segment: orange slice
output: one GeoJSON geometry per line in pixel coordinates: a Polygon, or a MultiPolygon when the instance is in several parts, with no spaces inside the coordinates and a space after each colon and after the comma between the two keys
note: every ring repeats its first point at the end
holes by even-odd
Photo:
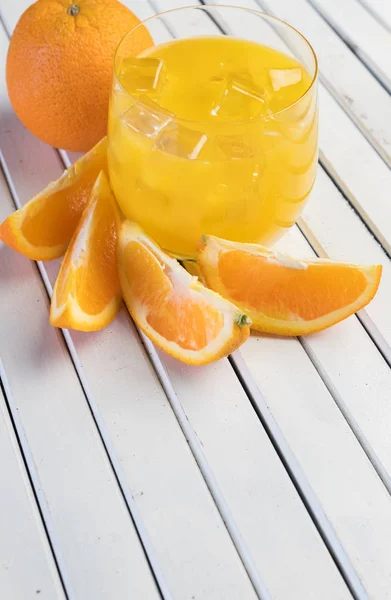
{"type": "Polygon", "coordinates": [[[252,321],[252,328],[262,332],[291,336],[308,334],[322,330],[344,319],[365,306],[374,297],[379,285],[382,269],[381,265],[365,266],[334,262],[324,259],[299,260],[266,248],[260,245],[231,242],[211,236],[204,236],[199,252],[199,264],[204,280],[208,286],[235,304],[248,314],[252,321]]]}
{"type": "Polygon", "coordinates": [[[104,137],[97,145],[65,171],[59,179],[51,183],[42,191],[26,203],[23,207],[12,214],[0,225],[0,240],[15,250],[34,260],[50,260],[63,255],[73,234],[99,172],[103,169],[107,171],[106,161],[107,141],[104,137]]]}
{"type": "Polygon", "coordinates": [[[196,277],[192,277],[178,262],[163,252],[156,243],[143,232],[136,224],[126,221],[121,226],[119,237],[118,253],[120,281],[124,298],[133,319],[141,329],[155,344],[174,357],[188,364],[201,365],[209,363],[232,352],[246,340],[249,334],[249,319],[232,304],[201,284],[196,277]]]}
{"type": "Polygon", "coordinates": [[[53,326],[88,331],[101,329],[110,323],[117,313],[121,302],[121,295],[117,267],[116,248],[118,231],[120,223],[120,214],[105,175],[102,170],[93,188],[88,203],[83,212],[79,223],[65,256],[53,292],[50,313],[50,321],[53,326]]]}

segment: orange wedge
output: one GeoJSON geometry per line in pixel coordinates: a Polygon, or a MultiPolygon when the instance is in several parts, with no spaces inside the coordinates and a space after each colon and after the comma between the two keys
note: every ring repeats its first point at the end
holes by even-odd
{"type": "Polygon", "coordinates": [[[121,226],[119,237],[118,254],[120,279],[123,295],[132,317],[139,327],[156,345],[177,359],[188,364],[201,365],[209,363],[232,352],[246,340],[249,334],[249,319],[232,304],[201,284],[196,277],[192,277],[178,262],[163,252],[156,243],[143,232],[136,224],[126,221],[121,226]]]}
{"type": "Polygon", "coordinates": [[[53,326],[88,331],[101,329],[110,323],[118,312],[121,302],[121,295],[117,267],[116,248],[118,231],[120,223],[120,214],[103,170],[97,179],[65,256],[53,292],[50,313],[50,321],[53,326]]]}
{"type": "Polygon", "coordinates": [[[374,297],[379,285],[382,269],[381,265],[365,266],[334,262],[324,259],[299,260],[266,248],[260,245],[231,242],[211,236],[204,236],[199,252],[198,261],[203,278],[208,286],[235,304],[248,314],[252,321],[252,328],[262,332],[289,336],[304,335],[322,330],[346,318],[366,305],[374,297]]]}
{"type": "Polygon", "coordinates": [[[59,179],[51,183],[42,191],[26,203],[23,207],[12,214],[0,225],[0,240],[15,250],[34,260],[50,260],[63,255],[73,234],[99,172],[103,169],[107,171],[106,161],[107,141],[104,137],[97,145],[65,171],[59,179]]]}

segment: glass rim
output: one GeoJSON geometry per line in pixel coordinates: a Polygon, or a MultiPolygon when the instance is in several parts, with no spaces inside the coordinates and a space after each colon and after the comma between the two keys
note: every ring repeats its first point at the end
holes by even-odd
{"type": "MultiPolygon", "coordinates": [[[[231,9],[243,11],[256,14],[267,20],[273,21],[288,28],[298,35],[303,40],[310,50],[313,58],[315,67],[313,76],[308,87],[299,98],[287,106],[269,115],[263,115],[238,121],[225,121],[221,123],[225,126],[243,126],[270,120],[277,116],[282,114],[291,109],[304,99],[314,87],[318,77],[319,68],[317,56],[312,45],[300,31],[285,21],[260,10],[233,5],[227,5],[207,4],[209,5],[197,4],[199,5],[184,6],[157,13],[141,21],[127,32],[121,39],[116,48],[113,60],[114,74],[122,90],[137,102],[139,100],[123,86],[117,73],[116,62],[118,52],[126,38],[132,34],[135,30],[158,18],[172,13],[194,9],[200,10],[207,12],[211,9],[231,9]]],[[[200,124],[206,124],[210,125],[211,121],[188,119],[181,118],[175,115],[173,121],[185,123],[200,124]]],[[[157,112],[165,113],[165,109],[157,104],[157,112]]],[[[174,41],[179,38],[173,38],[174,41]]]]}

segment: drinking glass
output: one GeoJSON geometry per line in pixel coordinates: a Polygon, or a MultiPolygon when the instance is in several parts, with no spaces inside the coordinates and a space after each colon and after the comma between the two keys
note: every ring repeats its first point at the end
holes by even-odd
{"type": "MultiPolygon", "coordinates": [[[[108,137],[108,161],[111,185],[124,216],[136,222],[167,251],[180,258],[194,258],[201,235],[209,234],[240,242],[271,244],[294,224],[301,212],[314,183],[318,157],[317,59],[308,41],[290,25],[258,11],[240,7],[200,6],[177,9],[156,15],[139,24],[123,38],[115,54],[113,84],[110,105],[108,137]],[[174,40],[194,37],[227,35],[267,46],[296,59],[308,75],[308,85],[300,97],[281,110],[273,111],[252,118],[226,120],[222,122],[190,120],[161,108],[158,95],[151,100],[147,95],[137,95],[121,81],[121,68],[133,56],[138,37],[146,28],[151,36],[151,45],[166,44],[174,40]]],[[[148,51],[140,56],[148,56],[148,51]]]]}

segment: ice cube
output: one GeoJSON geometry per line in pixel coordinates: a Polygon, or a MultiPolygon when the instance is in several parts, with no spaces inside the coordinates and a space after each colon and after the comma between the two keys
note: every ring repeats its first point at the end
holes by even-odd
{"type": "Polygon", "coordinates": [[[282,88],[297,84],[301,81],[302,77],[302,69],[298,68],[293,68],[289,69],[270,69],[269,72],[270,77],[273,90],[276,92],[282,88]]]}
{"type": "Polygon", "coordinates": [[[168,111],[159,106],[156,102],[145,96],[140,96],[138,100],[121,116],[121,121],[134,131],[150,138],[155,138],[159,133],[172,119],[174,115],[168,111]]]}
{"type": "Polygon", "coordinates": [[[133,99],[127,91],[122,87],[117,78],[116,78],[114,82],[112,93],[111,106],[112,113],[114,117],[121,116],[133,103],[133,99]]]}
{"type": "Polygon", "coordinates": [[[137,95],[142,94],[155,95],[159,94],[166,81],[165,65],[163,61],[157,58],[149,58],[129,57],[122,60],[118,73],[119,79],[129,93],[137,95]]]}
{"type": "Polygon", "coordinates": [[[249,119],[260,115],[267,114],[268,109],[266,99],[266,89],[256,86],[249,76],[245,76],[241,74],[229,74],[224,79],[221,85],[219,98],[214,104],[211,111],[213,115],[221,117],[227,117],[237,119],[249,119]]]}
{"type": "Polygon", "coordinates": [[[179,123],[170,123],[160,131],[153,148],[182,158],[195,159],[199,158],[208,140],[207,135],[191,129],[179,123]]]}

